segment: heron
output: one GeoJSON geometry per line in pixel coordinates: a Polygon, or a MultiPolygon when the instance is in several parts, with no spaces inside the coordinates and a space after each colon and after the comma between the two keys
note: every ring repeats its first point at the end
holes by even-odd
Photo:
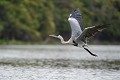
{"type": "Polygon", "coordinates": [[[87,40],[91,37],[95,35],[97,33],[102,31],[107,28],[109,24],[98,25],[96,26],[88,27],[84,29],[83,30],[82,16],[79,9],[77,8],[73,10],[70,14],[68,20],[70,24],[71,28],[72,33],[71,31],[71,37],[68,41],[64,41],[63,37],[61,35],[55,36],[57,35],[49,35],[49,36],[60,39],[61,43],[64,44],[68,44],[73,45],[77,47],[81,47],[85,49],[87,51],[93,56],[97,56],[97,55],[93,53],[88,49],[87,40]]]}

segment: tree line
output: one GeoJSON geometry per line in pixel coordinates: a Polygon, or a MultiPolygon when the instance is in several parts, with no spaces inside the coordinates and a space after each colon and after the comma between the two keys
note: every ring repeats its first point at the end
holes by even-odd
{"type": "Polygon", "coordinates": [[[71,31],[70,26],[68,20],[69,15],[71,11],[75,8],[79,8],[82,15],[84,28],[88,26],[103,24],[111,24],[110,27],[101,33],[97,34],[95,37],[96,40],[115,41],[120,41],[120,0],[89,0],[91,1],[85,0],[0,0],[0,40],[11,40],[30,41],[42,41],[47,39],[49,34],[60,34],[64,36],[67,40],[70,36],[71,31]]]}

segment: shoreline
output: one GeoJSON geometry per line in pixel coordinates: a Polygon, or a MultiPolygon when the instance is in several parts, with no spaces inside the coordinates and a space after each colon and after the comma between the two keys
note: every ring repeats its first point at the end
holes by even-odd
{"type": "MultiPolygon", "coordinates": [[[[45,41],[38,41],[40,42],[36,41],[37,42],[33,41],[35,42],[29,41],[24,41],[10,40],[0,40],[0,45],[60,45],[62,44],[58,41],[54,42],[55,41],[50,41],[52,42],[48,41],[47,42],[45,41]]],[[[113,42],[105,41],[101,41],[103,42],[98,41],[94,40],[96,41],[92,41],[88,42],[88,45],[120,45],[120,42],[112,41],[113,42]]]]}

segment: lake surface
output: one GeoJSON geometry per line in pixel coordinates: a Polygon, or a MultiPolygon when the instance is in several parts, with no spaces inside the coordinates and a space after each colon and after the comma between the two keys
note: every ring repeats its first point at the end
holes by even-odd
{"type": "Polygon", "coordinates": [[[94,53],[98,55],[98,57],[91,56],[88,52],[81,48],[73,47],[75,46],[63,45],[21,45],[17,46],[13,45],[9,46],[7,45],[4,45],[0,46],[0,80],[120,80],[120,46],[118,45],[89,45],[89,49],[94,53]]]}

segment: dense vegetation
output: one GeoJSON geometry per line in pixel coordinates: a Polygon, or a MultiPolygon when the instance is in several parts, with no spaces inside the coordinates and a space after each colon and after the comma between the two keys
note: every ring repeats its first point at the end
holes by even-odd
{"type": "Polygon", "coordinates": [[[70,28],[68,20],[67,20],[71,11],[75,8],[79,8],[83,16],[83,23],[84,27],[95,25],[103,24],[107,24],[110,23],[111,25],[111,27],[96,36],[95,37],[96,40],[111,41],[115,41],[119,42],[120,40],[120,0],[89,0],[91,1],[85,0],[0,0],[0,40],[5,41],[3,40],[8,40],[29,41],[33,42],[36,41],[40,41],[47,40],[49,34],[54,34],[52,33],[64,35],[63,36],[67,39],[70,37],[70,28]]]}

